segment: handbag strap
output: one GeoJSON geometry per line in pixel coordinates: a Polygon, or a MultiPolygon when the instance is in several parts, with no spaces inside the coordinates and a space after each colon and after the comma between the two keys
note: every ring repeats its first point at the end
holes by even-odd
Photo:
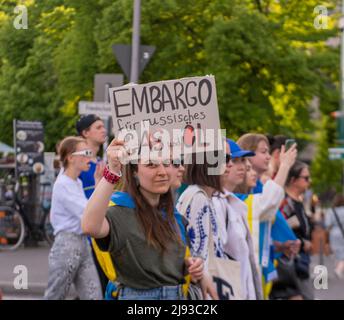
{"type": "Polygon", "coordinates": [[[343,237],[344,239],[344,229],[342,224],[341,223],[337,213],[334,207],[331,208],[333,212],[338,225],[339,225],[339,227],[341,231],[343,237]]]}
{"type": "Polygon", "coordinates": [[[209,232],[208,253],[209,251],[208,261],[213,258],[216,257],[214,249],[214,242],[212,228],[210,214],[209,217],[209,232]]]}

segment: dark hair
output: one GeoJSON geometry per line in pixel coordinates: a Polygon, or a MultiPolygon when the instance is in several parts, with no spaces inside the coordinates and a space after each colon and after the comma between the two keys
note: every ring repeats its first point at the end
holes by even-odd
{"type": "Polygon", "coordinates": [[[174,204],[172,194],[170,190],[167,193],[160,195],[160,200],[157,208],[152,207],[140,191],[135,178],[135,174],[138,170],[138,165],[134,164],[127,164],[124,168],[123,179],[124,181],[123,190],[131,195],[135,203],[137,216],[142,227],[148,243],[164,252],[167,248],[169,241],[177,241],[181,244],[181,239],[178,227],[174,215],[174,204]],[[161,214],[162,209],[166,214],[165,216],[161,214]]]}
{"type": "Polygon", "coordinates": [[[88,130],[93,123],[101,119],[100,117],[94,114],[88,114],[86,115],[82,115],[79,119],[76,124],[76,129],[79,135],[82,136],[83,136],[83,132],[84,130],[88,130]]]}
{"type": "Polygon", "coordinates": [[[220,175],[209,175],[207,171],[215,166],[208,164],[206,160],[207,158],[207,153],[204,153],[204,164],[197,164],[196,160],[197,154],[193,152],[191,164],[185,164],[185,177],[184,182],[189,185],[195,184],[201,186],[205,186],[213,188],[218,192],[222,192],[221,184],[220,179],[220,175]]]}
{"type": "Polygon", "coordinates": [[[75,152],[79,143],[86,143],[85,139],[81,137],[70,136],[65,138],[60,142],[59,149],[59,151],[60,159],[64,168],[67,168],[68,164],[68,156],[74,152],[75,152]]]}
{"type": "Polygon", "coordinates": [[[308,165],[305,163],[297,160],[291,168],[290,168],[286,183],[286,185],[288,185],[290,184],[292,179],[297,179],[300,175],[303,169],[308,168],[308,165]]]}
{"type": "Polygon", "coordinates": [[[344,195],[342,194],[336,194],[332,202],[332,206],[335,207],[339,207],[344,206],[344,195]]]}
{"type": "Polygon", "coordinates": [[[275,150],[280,150],[283,144],[284,146],[287,139],[288,139],[286,136],[282,135],[277,135],[273,136],[271,135],[267,135],[268,140],[269,140],[270,147],[270,151],[271,155],[275,150]]]}

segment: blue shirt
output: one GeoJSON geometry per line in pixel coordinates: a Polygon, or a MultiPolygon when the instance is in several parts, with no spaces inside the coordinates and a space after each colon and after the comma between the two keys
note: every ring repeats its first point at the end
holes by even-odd
{"type": "MultiPolygon", "coordinates": [[[[79,177],[82,182],[84,192],[87,199],[89,199],[91,196],[95,188],[95,182],[94,175],[96,168],[97,163],[93,162],[92,160],[90,163],[90,169],[87,171],[82,171],[79,177]]],[[[98,157],[97,159],[97,162],[99,161],[98,157]]]]}
{"type": "Polygon", "coordinates": [[[256,186],[252,189],[251,193],[254,194],[258,194],[263,192],[263,185],[262,183],[258,178],[256,186]]]}

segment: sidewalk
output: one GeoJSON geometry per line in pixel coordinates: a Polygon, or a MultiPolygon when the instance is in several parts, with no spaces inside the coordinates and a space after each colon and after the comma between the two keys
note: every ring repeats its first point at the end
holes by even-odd
{"type": "MultiPolygon", "coordinates": [[[[318,290],[314,289],[314,294],[316,299],[321,300],[344,300],[344,280],[339,278],[334,274],[335,260],[333,255],[328,256],[324,256],[323,261],[324,259],[324,265],[326,266],[328,274],[328,289],[320,289],[318,290]]],[[[317,255],[312,256],[311,271],[312,282],[315,277],[314,270],[316,265],[320,265],[320,257],[317,255]]]]}
{"type": "MultiPolygon", "coordinates": [[[[3,294],[3,300],[38,300],[43,299],[44,293],[47,285],[48,277],[48,256],[51,248],[46,244],[42,243],[40,247],[28,248],[21,247],[20,249],[13,251],[0,251],[0,288],[3,294]],[[24,266],[27,268],[28,284],[28,289],[16,289],[14,286],[14,281],[19,275],[18,273],[14,273],[14,268],[17,266],[24,266]]],[[[73,286],[72,286],[66,300],[70,300],[75,298],[77,294],[73,286]]]]}
{"type": "MultiPolygon", "coordinates": [[[[0,288],[3,292],[3,299],[12,299],[16,300],[21,299],[42,299],[47,284],[48,274],[48,257],[50,248],[48,246],[35,248],[21,248],[18,250],[11,252],[0,251],[0,288]],[[18,275],[14,273],[14,268],[18,265],[23,265],[27,268],[28,274],[28,289],[15,289],[13,282],[18,275]]],[[[344,280],[339,280],[334,274],[334,260],[333,256],[325,257],[324,258],[324,264],[327,268],[328,274],[328,289],[324,290],[323,289],[315,290],[315,298],[321,300],[329,300],[333,299],[338,300],[344,300],[344,280]]],[[[320,260],[318,255],[312,256],[311,272],[312,282],[315,276],[314,272],[314,267],[320,264],[320,260]]],[[[76,291],[72,288],[68,297],[69,300],[76,296],[76,291]]]]}
{"type": "Polygon", "coordinates": [[[46,246],[35,248],[21,248],[15,251],[0,251],[0,288],[2,289],[4,296],[9,295],[34,295],[43,296],[46,287],[48,276],[48,257],[50,248],[46,246]],[[27,268],[28,284],[28,289],[15,289],[14,284],[14,279],[20,275],[14,272],[15,266],[24,266],[27,268]]]}

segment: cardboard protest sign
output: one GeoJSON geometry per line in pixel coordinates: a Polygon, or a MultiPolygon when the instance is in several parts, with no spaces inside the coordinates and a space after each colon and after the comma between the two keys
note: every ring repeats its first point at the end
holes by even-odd
{"type": "Polygon", "coordinates": [[[217,100],[215,80],[213,76],[205,76],[203,77],[193,77],[174,80],[163,81],[137,85],[127,85],[109,89],[110,95],[110,100],[113,123],[113,130],[115,137],[119,137],[122,132],[128,132],[142,134],[142,130],[149,128],[150,132],[160,129],[169,133],[171,141],[174,145],[180,143],[194,144],[198,139],[198,144],[207,145],[207,150],[219,150],[219,136],[220,124],[217,100]],[[202,132],[202,137],[198,132],[202,132]]]}
{"type": "Polygon", "coordinates": [[[14,141],[16,157],[16,168],[17,174],[23,173],[27,173],[42,174],[44,171],[44,133],[43,126],[42,122],[38,121],[26,121],[14,120],[14,141]]]}

